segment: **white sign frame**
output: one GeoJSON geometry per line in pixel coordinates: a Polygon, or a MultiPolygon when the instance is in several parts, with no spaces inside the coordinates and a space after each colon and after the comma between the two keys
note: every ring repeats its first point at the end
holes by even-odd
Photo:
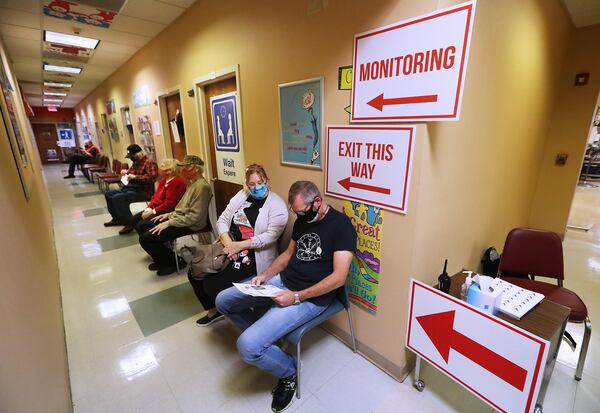
{"type": "Polygon", "coordinates": [[[219,95],[211,96],[209,100],[210,105],[208,109],[211,115],[211,124],[210,126],[213,130],[214,155],[217,166],[217,178],[222,181],[243,185],[245,181],[245,164],[243,146],[243,139],[241,131],[241,120],[239,95],[237,91],[233,91],[219,95]],[[214,105],[220,103],[224,100],[232,101],[234,113],[231,119],[235,127],[235,139],[238,144],[234,147],[223,148],[219,146],[218,127],[216,124],[216,116],[214,112],[214,105]]]}
{"type": "MultiPolygon", "coordinates": [[[[328,125],[327,129],[325,185],[325,194],[334,197],[356,201],[380,207],[397,213],[406,214],[408,209],[412,164],[416,132],[416,126],[412,125],[382,126],[378,125],[328,125]],[[393,147],[393,155],[398,157],[391,163],[378,162],[374,168],[380,166],[377,170],[379,181],[365,182],[359,178],[354,177],[351,170],[353,161],[341,160],[337,153],[340,143],[335,135],[339,131],[348,131],[348,135],[342,138],[352,140],[357,144],[369,144],[368,139],[375,143],[399,143],[398,147],[393,147]],[[400,169],[404,180],[394,179],[400,169]],[[344,164],[350,162],[350,169],[346,168],[344,164]],[[402,193],[402,197],[397,197],[396,193],[402,193]],[[382,174],[381,169],[385,169],[387,171],[382,174]],[[390,131],[398,133],[396,135],[390,133],[390,131]],[[406,142],[398,141],[406,138],[406,142]],[[338,149],[333,148],[337,143],[338,149]],[[382,191],[390,191],[386,194],[382,191]],[[397,136],[408,134],[408,136],[397,136]],[[338,180],[341,176],[343,180],[338,180]]],[[[364,156],[368,151],[361,146],[360,157],[352,156],[348,159],[356,159],[367,162],[364,156]]]]}
{"type": "Polygon", "coordinates": [[[409,305],[407,329],[406,347],[438,369],[498,411],[503,412],[532,412],[535,408],[550,347],[550,342],[503,320],[414,279],[411,279],[409,294],[409,305]],[[455,313],[452,333],[457,333],[497,354],[526,372],[522,389],[517,388],[454,349],[453,344],[449,351],[449,357],[446,361],[416,318],[425,315],[436,315],[449,309],[455,313]]]}
{"type": "Polygon", "coordinates": [[[476,0],[461,4],[358,34],[354,36],[353,75],[353,85],[351,99],[351,122],[389,122],[458,121],[460,113],[475,11],[476,0]],[[454,52],[451,57],[453,64],[446,68],[452,47],[454,52]]]}

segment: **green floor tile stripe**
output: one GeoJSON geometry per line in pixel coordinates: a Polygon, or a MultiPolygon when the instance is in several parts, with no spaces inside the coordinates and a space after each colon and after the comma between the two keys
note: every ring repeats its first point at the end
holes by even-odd
{"type": "Polygon", "coordinates": [[[74,197],[79,198],[93,196],[100,195],[103,193],[100,191],[91,191],[93,192],[89,192],[73,193],[74,197]]]}
{"type": "Polygon", "coordinates": [[[85,181],[81,181],[83,182],[71,182],[70,185],[73,186],[84,186],[91,185],[91,182],[85,181]]]}
{"type": "MultiPolygon", "coordinates": [[[[127,247],[138,244],[138,236],[135,231],[126,235],[117,235],[99,239],[97,241],[101,248],[102,252],[107,252],[113,250],[127,247]]],[[[121,229],[118,226],[117,229],[121,229]]]]}
{"type": "Polygon", "coordinates": [[[100,208],[95,208],[84,210],[82,212],[84,217],[88,217],[105,214],[109,212],[108,211],[107,208],[103,207],[98,207],[100,208]]]}
{"type": "Polygon", "coordinates": [[[141,330],[145,337],[162,330],[177,323],[203,311],[203,308],[196,298],[190,285],[187,282],[179,285],[142,298],[129,303],[132,312],[141,330]]]}

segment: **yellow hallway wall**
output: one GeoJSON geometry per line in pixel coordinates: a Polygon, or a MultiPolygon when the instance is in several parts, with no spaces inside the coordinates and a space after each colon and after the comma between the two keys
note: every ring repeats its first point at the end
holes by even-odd
{"type": "MultiPolygon", "coordinates": [[[[385,211],[379,305],[376,317],[354,310],[357,335],[364,352],[398,378],[406,374],[407,360],[404,343],[408,280],[411,276],[431,283],[440,271],[444,258],[450,258],[450,271],[465,267],[476,268],[484,248],[493,244],[500,248],[509,229],[527,223],[543,154],[539,148],[545,146],[547,113],[551,108],[571,26],[559,0],[505,0],[501,2],[480,0],[477,8],[460,122],[418,124],[408,212],[406,216],[385,211]]],[[[280,165],[277,84],[319,76],[325,76],[325,124],[347,124],[349,116],[342,110],[350,101],[350,91],[337,91],[337,68],[351,63],[354,34],[456,4],[461,1],[413,0],[329,1],[323,11],[308,15],[308,6],[316,2],[275,0],[251,2],[230,0],[222,2],[199,1],[77,106],[78,112],[97,107],[114,95],[116,101],[130,101],[133,90],[146,83],[153,94],[180,84],[189,151],[203,156],[196,116],[195,100],[187,97],[184,91],[192,87],[192,80],[233,64],[239,64],[246,161],[263,163],[272,177],[273,189],[283,197],[294,180],[307,178],[323,186],[323,172],[289,167],[280,165]]],[[[341,315],[334,320],[335,330],[348,330],[344,319],[341,315]]],[[[158,119],[158,108],[153,105],[144,108],[154,121],[158,119]]],[[[334,206],[340,208],[340,200],[328,199],[334,206]]]]}
{"type": "MultiPolygon", "coordinates": [[[[31,195],[29,201],[25,199],[9,142],[7,129],[0,119],[0,208],[2,212],[0,238],[0,261],[2,265],[0,277],[0,413],[20,413],[41,412],[64,413],[72,410],[67,369],[67,362],[59,284],[59,275],[48,195],[41,172],[39,157],[23,108],[22,101],[18,98],[15,105],[30,163],[25,172],[31,195]]],[[[0,41],[0,54],[5,55],[3,45],[0,41]]],[[[13,85],[18,85],[9,72],[13,85]]],[[[18,90],[12,96],[20,96],[18,90]]]]}
{"type": "Polygon", "coordinates": [[[564,235],[570,210],[585,152],[589,130],[594,116],[600,91],[600,55],[598,51],[600,43],[600,24],[575,30],[570,41],[565,67],[561,75],[559,93],[556,103],[552,111],[548,112],[548,139],[545,147],[543,164],[537,187],[529,221],[531,227],[550,230],[564,235]],[[573,86],[576,74],[586,72],[591,73],[589,83],[584,86],[573,86]],[[566,153],[570,156],[565,166],[554,166],[554,160],[557,153],[566,153]]]}

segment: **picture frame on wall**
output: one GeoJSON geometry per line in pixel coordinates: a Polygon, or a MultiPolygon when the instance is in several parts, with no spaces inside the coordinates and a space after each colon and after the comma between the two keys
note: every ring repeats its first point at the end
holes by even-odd
{"type": "Polygon", "coordinates": [[[26,200],[29,200],[31,193],[28,184],[26,180],[25,171],[29,164],[29,157],[26,149],[24,140],[16,113],[15,103],[15,99],[13,95],[14,89],[11,84],[7,74],[3,59],[0,59],[0,88],[2,91],[0,99],[0,108],[1,116],[8,134],[9,142],[13,156],[18,172],[21,184],[26,200]]]}
{"type": "Polygon", "coordinates": [[[317,77],[278,85],[281,163],[287,165],[318,169],[322,169],[324,117],[323,86],[324,77],[317,77]]]}

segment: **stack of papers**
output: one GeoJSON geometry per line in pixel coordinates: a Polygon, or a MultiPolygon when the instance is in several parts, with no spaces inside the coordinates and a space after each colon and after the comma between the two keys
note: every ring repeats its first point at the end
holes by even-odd
{"type": "Polygon", "coordinates": [[[278,295],[278,293],[284,291],[280,288],[272,285],[255,285],[243,283],[232,283],[238,290],[247,295],[258,297],[274,297],[278,295]]]}
{"type": "Polygon", "coordinates": [[[502,293],[501,304],[498,308],[501,312],[516,319],[520,319],[544,299],[544,295],[522,288],[498,278],[496,278],[490,287],[501,289],[502,293]]]}

